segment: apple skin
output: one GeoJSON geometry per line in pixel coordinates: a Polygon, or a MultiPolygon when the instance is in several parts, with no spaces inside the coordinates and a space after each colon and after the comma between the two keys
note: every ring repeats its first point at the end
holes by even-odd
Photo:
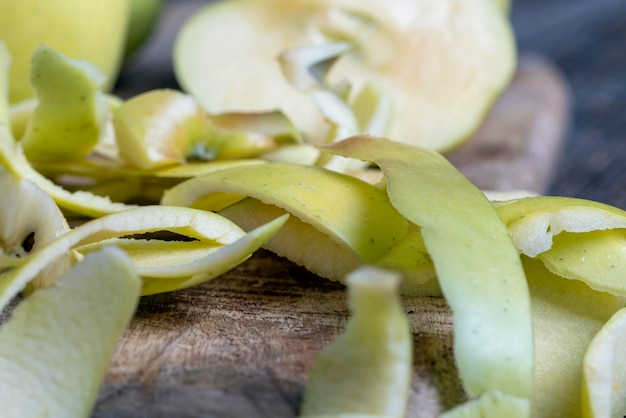
{"type": "Polygon", "coordinates": [[[9,74],[9,102],[14,103],[33,97],[34,94],[29,83],[29,75],[30,61],[33,51],[43,42],[68,57],[90,61],[108,76],[105,89],[110,89],[115,81],[120,68],[125,47],[127,27],[130,10],[129,0],[88,1],[78,0],[0,0],[0,39],[5,40],[12,58],[12,63],[9,74]]]}
{"type": "Polygon", "coordinates": [[[126,40],[124,58],[127,59],[136,53],[143,44],[147,41],[154,29],[159,19],[163,6],[164,0],[129,0],[130,6],[128,25],[128,31],[126,40]]]}

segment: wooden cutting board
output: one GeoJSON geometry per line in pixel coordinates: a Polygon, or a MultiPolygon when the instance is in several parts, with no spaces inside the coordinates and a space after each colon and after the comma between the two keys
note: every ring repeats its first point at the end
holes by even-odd
{"type": "MultiPolygon", "coordinates": [[[[259,251],[240,267],[206,284],[182,291],[142,298],[136,316],[121,340],[100,393],[93,417],[105,418],[142,417],[270,417],[296,417],[308,371],[316,353],[333,340],[341,331],[348,317],[344,286],[320,278],[289,262],[264,251],[259,251]]],[[[467,144],[448,156],[480,188],[505,191],[522,189],[534,193],[543,193],[549,184],[568,125],[569,104],[567,88],[558,72],[541,57],[524,56],[511,86],[497,103],[484,125],[467,144]]],[[[466,399],[457,377],[452,352],[452,320],[445,301],[438,298],[404,298],[404,304],[414,334],[414,372],[408,416],[429,418],[466,399]]]]}

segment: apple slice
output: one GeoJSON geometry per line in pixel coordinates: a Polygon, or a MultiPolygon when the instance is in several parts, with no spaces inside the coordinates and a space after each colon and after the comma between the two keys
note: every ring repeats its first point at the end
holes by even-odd
{"type": "Polygon", "coordinates": [[[316,356],[308,377],[301,407],[301,417],[344,415],[350,414],[391,417],[402,417],[406,412],[412,373],[412,336],[408,320],[397,295],[401,276],[382,269],[366,266],[349,274],[345,281],[348,286],[349,298],[348,302],[352,315],[346,324],[343,333],[316,356]]]}
{"type": "Polygon", "coordinates": [[[121,238],[104,240],[76,248],[82,254],[87,254],[105,247],[113,245],[122,249],[129,255],[137,272],[143,279],[142,295],[166,292],[191,287],[218,276],[230,270],[245,261],[253,253],[269,240],[287,221],[290,215],[282,215],[265,223],[248,233],[229,243],[221,244],[209,241],[165,241],[154,239],[146,240],[121,238]]]}
{"type": "Polygon", "coordinates": [[[596,335],[591,342],[584,358],[583,372],[583,418],[609,418],[623,415],[626,410],[626,358],[622,353],[623,348],[626,344],[626,308],[622,308],[612,316],[596,335]]]}
{"type": "Polygon", "coordinates": [[[186,22],[179,33],[174,49],[174,66],[177,79],[183,88],[197,98],[208,113],[282,110],[313,143],[321,143],[327,136],[328,126],[324,124],[323,117],[310,98],[298,91],[282,74],[277,58],[282,53],[293,48],[346,41],[353,48],[337,62],[330,75],[332,85],[345,81],[353,85],[356,96],[368,82],[377,85],[390,95],[395,110],[389,136],[396,140],[439,150],[449,149],[467,138],[477,127],[494,100],[508,83],[515,66],[515,49],[510,23],[493,0],[373,0],[365,2],[358,0],[273,0],[261,2],[248,0],[219,2],[207,6],[186,22]]]}
{"type": "Polygon", "coordinates": [[[387,190],[391,203],[410,221],[420,227],[424,243],[432,259],[443,294],[451,308],[454,320],[454,353],[460,376],[467,391],[475,397],[497,391],[509,395],[503,400],[511,400],[513,408],[530,402],[533,385],[533,357],[531,315],[528,288],[518,253],[495,209],[483,194],[438,153],[387,140],[364,136],[346,139],[323,148],[340,155],[372,161],[381,168],[387,182],[387,190]]]}
{"type": "MultiPolygon", "coordinates": [[[[257,204],[246,203],[253,206],[239,211],[238,220],[252,223],[243,228],[249,228],[266,219],[288,212],[330,240],[316,240],[309,244],[306,237],[308,232],[302,231],[301,240],[296,240],[283,231],[277,235],[273,248],[278,253],[292,258],[294,262],[302,264],[325,277],[340,281],[345,267],[335,269],[336,255],[327,260],[313,255],[317,252],[329,255],[334,249],[343,247],[352,255],[350,259],[368,263],[373,262],[387,251],[407,233],[407,222],[391,205],[384,192],[367,183],[350,176],[317,167],[280,163],[266,164],[232,168],[182,182],[165,193],[161,203],[165,205],[194,206],[210,210],[218,210],[246,196],[259,200],[270,208],[257,204]],[[195,206],[199,200],[203,204],[195,206]],[[328,242],[335,242],[329,247],[328,242]]],[[[290,221],[296,230],[305,225],[295,225],[295,221],[290,221]]],[[[234,216],[233,210],[229,210],[227,216],[234,216]]],[[[226,216],[227,209],[222,212],[226,216]]]]}
{"type": "MultiPolygon", "coordinates": [[[[137,306],[141,284],[128,257],[119,249],[109,248],[93,254],[59,278],[55,286],[35,292],[17,306],[8,322],[0,328],[0,401],[5,417],[33,417],[37,416],[72,417],[88,416],[96,400],[98,390],[120,337],[130,320],[137,306]]],[[[3,301],[9,300],[8,289],[4,288],[3,301]]]]}
{"type": "Polygon", "coordinates": [[[109,110],[106,98],[99,89],[106,79],[105,75],[99,72],[95,66],[85,61],[74,60],[61,55],[45,44],[35,50],[32,59],[30,80],[37,97],[37,104],[28,122],[24,135],[20,141],[26,155],[32,161],[44,161],[77,160],[83,158],[94,148],[103,132],[109,115],[109,110]]]}

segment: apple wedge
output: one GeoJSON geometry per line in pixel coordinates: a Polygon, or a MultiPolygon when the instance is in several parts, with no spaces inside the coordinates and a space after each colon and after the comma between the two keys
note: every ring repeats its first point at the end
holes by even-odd
{"type": "MultiPolygon", "coordinates": [[[[0,399],[3,417],[85,417],[90,414],[97,397],[98,389],[107,370],[120,336],[132,317],[138,302],[141,284],[128,257],[120,250],[112,247],[90,255],[59,278],[55,286],[37,291],[18,304],[7,323],[0,327],[0,399]]],[[[12,298],[5,287],[2,299],[6,301],[12,298]]]]}
{"type": "Polygon", "coordinates": [[[488,395],[492,392],[500,392],[508,396],[501,398],[522,416],[527,412],[533,388],[533,339],[528,288],[518,253],[495,209],[483,194],[438,153],[388,140],[362,136],[347,139],[322,148],[339,155],[371,161],[381,168],[387,182],[387,190],[391,203],[410,221],[420,227],[424,243],[434,265],[442,292],[453,313],[454,325],[454,355],[464,387],[473,396],[488,395]]]}
{"type": "Polygon", "coordinates": [[[365,265],[349,274],[345,280],[348,286],[350,317],[342,334],[316,355],[307,380],[301,408],[301,417],[356,415],[364,415],[386,417],[402,417],[406,412],[412,375],[412,336],[408,319],[401,305],[398,290],[400,276],[389,271],[365,265]]]}
{"type": "Polygon", "coordinates": [[[350,176],[317,167],[280,163],[269,163],[231,168],[185,181],[167,191],[160,203],[167,205],[201,207],[208,210],[222,210],[221,214],[233,220],[245,229],[249,229],[287,212],[294,215],[272,241],[267,244],[268,248],[319,275],[334,280],[342,280],[345,274],[360,264],[373,262],[387,251],[407,233],[407,222],[391,205],[383,192],[371,185],[350,176]],[[232,205],[247,196],[251,198],[232,205]]]}
{"type": "Polygon", "coordinates": [[[313,143],[321,143],[327,136],[328,128],[315,104],[291,84],[281,72],[277,57],[289,49],[339,42],[349,43],[352,47],[333,67],[329,80],[334,84],[346,82],[353,86],[353,94],[357,96],[365,84],[376,84],[390,95],[395,110],[389,135],[395,140],[439,150],[449,149],[466,139],[477,127],[494,100],[508,83],[515,66],[516,52],[509,20],[493,0],[367,0],[275,0],[261,1],[219,1],[202,9],[185,23],[177,38],[174,49],[174,66],[177,79],[185,91],[195,96],[209,113],[282,110],[313,143]]]}

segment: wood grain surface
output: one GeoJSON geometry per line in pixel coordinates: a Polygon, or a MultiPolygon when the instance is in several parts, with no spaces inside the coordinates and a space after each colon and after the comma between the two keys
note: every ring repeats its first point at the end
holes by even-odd
{"type": "MultiPolygon", "coordinates": [[[[135,317],[122,339],[100,392],[93,418],[152,417],[280,418],[297,416],[307,372],[316,353],[340,333],[348,317],[344,286],[318,277],[297,266],[266,251],[259,251],[243,265],[213,281],[191,289],[143,298],[135,317]]],[[[525,56],[510,87],[498,102],[483,126],[469,142],[449,156],[479,186],[492,189],[543,191],[549,183],[553,165],[561,149],[568,119],[568,91],[560,75],[545,59],[525,56]]],[[[445,301],[439,298],[404,298],[404,306],[411,323],[414,340],[414,375],[408,412],[409,417],[431,418],[466,398],[458,380],[452,355],[451,316],[445,301]]]]}

